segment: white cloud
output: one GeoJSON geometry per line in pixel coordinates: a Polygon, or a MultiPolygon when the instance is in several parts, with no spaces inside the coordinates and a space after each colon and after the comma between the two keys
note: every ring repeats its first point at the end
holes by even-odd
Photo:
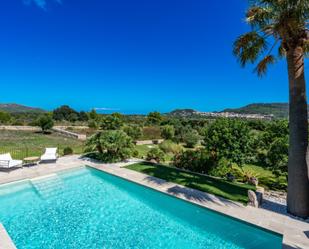
{"type": "Polygon", "coordinates": [[[96,109],[94,110],[101,111],[117,111],[121,109],[113,108],[101,107],[97,107],[93,109],[96,109]]]}

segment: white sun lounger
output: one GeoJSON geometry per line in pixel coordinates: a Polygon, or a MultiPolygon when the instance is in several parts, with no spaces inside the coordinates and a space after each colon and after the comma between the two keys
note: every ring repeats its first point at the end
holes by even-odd
{"type": "Polygon", "coordinates": [[[0,168],[3,168],[8,169],[18,167],[22,167],[22,160],[13,160],[10,153],[5,153],[7,154],[1,154],[0,157],[0,168]]]}
{"type": "Polygon", "coordinates": [[[58,156],[57,152],[57,148],[47,148],[46,147],[45,152],[41,157],[41,162],[48,161],[56,161],[58,156]]]}

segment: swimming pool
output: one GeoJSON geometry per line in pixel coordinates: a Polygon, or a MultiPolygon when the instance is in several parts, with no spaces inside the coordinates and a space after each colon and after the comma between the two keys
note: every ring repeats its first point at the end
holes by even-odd
{"type": "Polygon", "coordinates": [[[281,248],[282,237],[278,235],[227,217],[178,199],[94,169],[86,168],[60,173],[48,177],[0,187],[0,221],[5,227],[18,249],[65,248],[179,248],[226,248],[230,249],[247,248],[255,249],[256,248],[270,249],[281,248]]]}

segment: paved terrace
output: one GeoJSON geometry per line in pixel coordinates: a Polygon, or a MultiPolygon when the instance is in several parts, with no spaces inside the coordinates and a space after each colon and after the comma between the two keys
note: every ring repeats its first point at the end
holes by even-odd
{"type": "MultiPolygon", "coordinates": [[[[283,248],[309,248],[309,223],[301,221],[289,216],[276,213],[267,210],[250,207],[202,192],[169,182],[137,172],[126,169],[122,167],[135,162],[112,164],[104,164],[81,159],[77,156],[69,156],[58,159],[57,163],[43,164],[37,166],[27,167],[7,172],[0,171],[0,184],[33,178],[58,172],[59,171],[80,167],[86,165],[111,174],[128,180],[154,189],[169,195],[175,196],[182,199],[210,209],[267,229],[279,233],[283,235],[283,248]]],[[[0,235],[1,249],[13,249],[15,247],[3,227],[0,223],[0,235]]]]}

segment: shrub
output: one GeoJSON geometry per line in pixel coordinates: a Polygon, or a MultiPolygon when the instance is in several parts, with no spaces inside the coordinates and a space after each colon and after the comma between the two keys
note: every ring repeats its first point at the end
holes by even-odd
{"type": "Polygon", "coordinates": [[[80,111],[78,115],[79,121],[88,121],[89,119],[89,118],[86,112],[82,111],[81,112],[80,111]]]}
{"type": "Polygon", "coordinates": [[[4,124],[9,123],[9,122],[11,119],[12,118],[10,113],[5,112],[1,111],[0,112],[0,124],[4,124]]]}
{"type": "Polygon", "coordinates": [[[175,134],[175,130],[174,126],[170,125],[166,125],[162,127],[161,130],[161,137],[165,139],[170,140],[174,138],[175,134]]]}
{"type": "Polygon", "coordinates": [[[96,121],[92,119],[88,121],[88,127],[93,129],[97,129],[98,127],[98,125],[96,121]]]}
{"type": "Polygon", "coordinates": [[[213,166],[209,172],[209,176],[210,175],[218,177],[227,177],[228,175],[232,175],[236,178],[238,178],[242,177],[242,172],[238,165],[236,163],[232,163],[232,162],[224,158],[223,158],[219,160],[217,164],[213,166]]]}
{"type": "Polygon", "coordinates": [[[169,140],[166,140],[160,144],[159,147],[160,149],[166,153],[171,153],[176,154],[180,153],[183,149],[184,148],[180,145],[173,142],[169,140]]]}
{"type": "Polygon", "coordinates": [[[140,126],[136,125],[128,125],[123,128],[124,132],[134,140],[138,140],[142,135],[142,128],[140,126]]]}
{"type": "Polygon", "coordinates": [[[159,163],[164,160],[165,153],[164,155],[164,153],[161,149],[157,148],[152,148],[147,154],[147,160],[149,161],[154,160],[158,163],[159,163]]]}
{"type": "Polygon", "coordinates": [[[116,130],[120,129],[123,123],[122,119],[121,118],[118,114],[114,114],[110,115],[106,115],[106,116],[102,118],[101,123],[101,125],[100,125],[103,130],[116,130]]]}
{"type": "Polygon", "coordinates": [[[216,163],[215,158],[212,157],[207,151],[203,149],[204,150],[197,150],[195,151],[191,150],[183,151],[182,153],[175,155],[173,162],[173,165],[178,168],[183,169],[189,170],[195,172],[201,173],[205,173],[207,174],[210,170],[216,163]]]}
{"type": "Polygon", "coordinates": [[[133,157],[138,158],[139,157],[139,153],[138,150],[134,150],[132,154],[133,157]]]}
{"type": "Polygon", "coordinates": [[[88,139],[86,143],[86,148],[85,152],[91,152],[98,151],[99,154],[102,154],[101,157],[105,162],[115,162],[126,159],[130,158],[133,152],[134,146],[131,138],[124,132],[120,130],[114,131],[107,131],[99,132],[95,134],[88,139]]]}
{"type": "Polygon", "coordinates": [[[154,139],[153,141],[152,139],[152,143],[155,145],[158,145],[159,144],[159,140],[158,139],[154,139]]]}
{"type": "Polygon", "coordinates": [[[73,153],[73,149],[70,147],[65,147],[63,150],[63,155],[72,155],[73,153]]]}
{"type": "Polygon", "coordinates": [[[184,144],[185,142],[186,147],[190,148],[194,148],[196,146],[200,139],[200,137],[197,131],[196,130],[192,130],[188,132],[184,135],[183,140],[184,144]]]}

